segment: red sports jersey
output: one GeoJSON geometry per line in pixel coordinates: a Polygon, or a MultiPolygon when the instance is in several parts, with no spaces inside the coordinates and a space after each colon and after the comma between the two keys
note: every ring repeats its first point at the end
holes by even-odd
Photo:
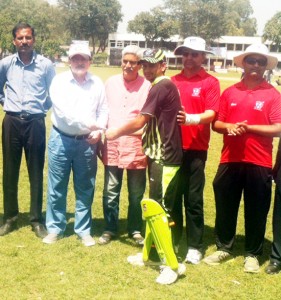
{"type": "MultiPolygon", "coordinates": [[[[217,112],[219,107],[220,90],[219,81],[214,77],[209,74],[202,68],[195,76],[188,78],[185,76],[183,71],[180,73],[172,77],[171,79],[176,85],[180,93],[182,105],[185,107],[185,111],[189,114],[199,114],[204,112],[207,110],[212,110],[217,112]]],[[[209,145],[210,135],[210,124],[202,124],[187,126],[185,125],[181,126],[182,132],[182,137],[183,149],[188,150],[207,150],[209,145]]]]}
{"type": "MultiPolygon", "coordinates": [[[[281,123],[281,97],[279,92],[271,85],[264,81],[257,87],[253,90],[248,90],[242,81],[225,90],[221,98],[218,120],[229,123],[235,123],[245,121],[250,125],[270,125],[276,123],[281,123]]],[[[221,163],[236,162],[247,162],[266,167],[272,167],[272,144],[273,138],[251,133],[247,133],[240,136],[234,136],[224,135],[224,144],[221,157],[221,163]]]]}

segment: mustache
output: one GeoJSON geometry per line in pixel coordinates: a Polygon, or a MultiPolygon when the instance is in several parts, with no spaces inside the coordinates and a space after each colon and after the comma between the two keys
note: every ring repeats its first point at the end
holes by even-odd
{"type": "Polygon", "coordinates": [[[78,64],[80,65],[77,65],[76,64],[75,69],[84,69],[85,67],[85,65],[83,64],[78,64]]]}

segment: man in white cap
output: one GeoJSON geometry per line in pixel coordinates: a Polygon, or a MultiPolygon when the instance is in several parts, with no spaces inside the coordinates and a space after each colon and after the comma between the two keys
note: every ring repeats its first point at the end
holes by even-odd
{"type": "Polygon", "coordinates": [[[262,44],[255,44],[248,47],[244,53],[233,58],[236,66],[244,69],[244,76],[241,82],[237,83],[225,90],[222,94],[218,116],[214,124],[214,130],[224,135],[223,145],[220,163],[213,183],[216,206],[216,219],[215,226],[217,251],[203,260],[208,264],[217,265],[231,258],[234,244],[239,206],[242,194],[244,199],[245,249],[244,272],[255,273],[259,271],[259,262],[257,257],[262,254],[267,217],[271,201],[272,171],[272,144],[274,136],[279,136],[281,131],[281,100],[280,93],[263,78],[265,70],[274,69],[278,62],[277,58],[269,54],[267,47],[262,44]]]}
{"type": "Polygon", "coordinates": [[[85,246],[92,246],[96,243],[90,234],[92,221],[91,208],[94,195],[96,171],[97,171],[97,143],[101,137],[101,133],[99,128],[105,128],[107,123],[108,113],[104,86],[101,80],[88,72],[91,62],[91,54],[87,43],[82,41],[77,41],[70,46],[69,53],[70,70],[57,75],[54,79],[50,88],[50,93],[53,105],[53,111],[51,117],[53,126],[48,144],[48,189],[47,202],[46,225],[49,234],[43,239],[44,243],[51,244],[57,241],[64,233],[66,226],[66,206],[67,190],[70,174],[72,169],[76,204],[74,230],[85,246]]]}
{"type": "Polygon", "coordinates": [[[206,60],[206,55],[212,53],[206,49],[205,40],[199,37],[187,37],[184,41],[183,45],[177,47],[174,52],[175,55],[182,55],[183,69],[180,73],[171,78],[178,88],[181,97],[182,109],[179,114],[178,119],[181,125],[182,137],[183,161],[180,170],[180,188],[173,212],[173,219],[175,222],[173,229],[173,234],[175,249],[177,250],[183,230],[183,214],[182,210],[183,202],[185,207],[186,231],[188,252],[187,252],[185,261],[193,264],[197,264],[201,261],[203,252],[204,212],[203,211],[203,193],[205,182],[205,166],[210,137],[210,124],[213,120],[219,107],[220,90],[219,81],[205,71],[202,65],[206,60]]]}

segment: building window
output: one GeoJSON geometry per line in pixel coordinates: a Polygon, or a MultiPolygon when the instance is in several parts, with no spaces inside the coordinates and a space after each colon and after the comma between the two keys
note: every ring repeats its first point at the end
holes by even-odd
{"type": "Polygon", "coordinates": [[[274,44],[273,44],[268,47],[271,53],[272,52],[278,52],[278,45],[274,44]]]}
{"type": "Polygon", "coordinates": [[[242,48],[242,44],[236,44],[235,47],[236,45],[236,49],[234,50],[238,51],[242,51],[243,49],[242,48]]]}
{"type": "Polygon", "coordinates": [[[123,48],[123,42],[121,41],[117,41],[116,45],[117,43],[116,47],[119,48],[123,48]]]}
{"type": "Polygon", "coordinates": [[[227,44],[227,50],[233,51],[234,49],[234,44],[227,44]]]}
{"type": "Polygon", "coordinates": [[[116,40],[110,40],[110,46],[111,48],[115,48],[115,44],[116,46],[115,41],[116,40]]]}

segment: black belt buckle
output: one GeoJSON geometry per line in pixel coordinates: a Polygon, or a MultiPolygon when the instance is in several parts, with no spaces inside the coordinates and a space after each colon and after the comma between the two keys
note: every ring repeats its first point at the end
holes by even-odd
{"type": "Polygon", "coordinates": [[[30,114],[25,112],[21,113],[20,112],[19,116],[21,120],[25,120],[29,118],[30,116],[30,114]]]}
{"type": "Polygon", "coordinates": [[[81,140],[86,139],[90,136],[86,134],[84,135],[75,135],[74,138],[76,140],[81,140]]]}

